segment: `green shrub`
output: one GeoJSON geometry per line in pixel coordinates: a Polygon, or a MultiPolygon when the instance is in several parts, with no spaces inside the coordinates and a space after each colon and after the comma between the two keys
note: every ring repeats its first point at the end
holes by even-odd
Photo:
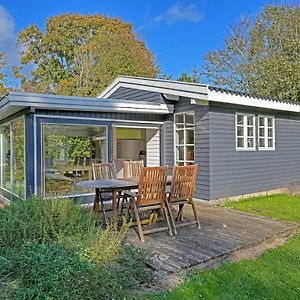
{"type": "Polygon", "coordinates": [[[10,287],[6,292],[6,298],[13,299],[113,299],[121,299],[125,297],[127,293],[127,288],[110,275],[107,271],[108,268],[101,265],[92,264],[81,260],[71,252],[67,251],[63,246],[59,245],[29,243],[23,246],[17,251],[11,252],[2,264],[0,259],[1,274],[1,278],[6,277],[6,285],[10,287]]]}
{"type": "Polygon", "coordinates": [[[111,226],[101,230],[95,226],[95,217],[93,212],[83,209],[69,200],[50,199],[46,200],[36,198],[23,202],[19,201],[4,209],[0,210],[0,299],[123,299],[128,298],[131,291],[137,287],[151,281],[152,273],[145,268],[145,253],[138,249],[127,246],[123,247],[122,242],[129,227],[125,224],[119,232],[111,226]]]}
{"type": "Polygon", "coordinates": [[[96,220],[95,215],[92,211],[83,209],[79,205],[75,205],[72,200],[51,199],[45,200],[36,198],[26,201],[19,201],[0,211],[0,249],[5,248],[18,247],[27,242],[47,243],[52,242],[63,244],[67,248],[76,252],[82,258],[97,262],[104,262],[109,261],[115,258],[120,249],[122,241],[127,231],[127,225],[123,226],[122,231],[115,231],[112,226],[108,226],[106,230],[99,230],[95,225],[96,220]]]}
{"type": "Polygon", "coordinates": [[[94,214],[86,210],[84,210],[79,206],[74,205],[72,200],[62,200],[56,199],[44,200],[37,198],[25,201],[18,201],[13,203],[8,207],[0,211],[0,246],[17,246],[18,244],[22,244],[28,241],[45,242],[58,240],[65,236],[69,236],[86,233],[91,230],[91,228],[95,229],[95,219],[94,214]]]}

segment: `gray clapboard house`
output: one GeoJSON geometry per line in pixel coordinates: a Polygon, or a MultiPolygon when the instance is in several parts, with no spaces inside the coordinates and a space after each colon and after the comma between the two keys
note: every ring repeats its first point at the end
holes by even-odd
{"type": "Polygon", "coordinates": [[[123,161],[143,159],[147,166],[168,165],[171,173],[174,164],[182,165],[195,163],[199,164],[196,199],[211,200],[267,191],[278,191],[287,188],[289,184],[300,180],[300,113],[300,105],[290,102],[256,97],[205,85],[163,80],[120,76],[96,98],[76,97],[22,93],[11,93],[0,100],[1,149],[0,162],[0,192],[6,199],[27,198],[34,194],[45,196],[75,197],[90,196],[92,192],[78,189],[75,184],[81,180],[92,178],[91,163],[114,161],[119,175],[122,176],[123,161]]]}

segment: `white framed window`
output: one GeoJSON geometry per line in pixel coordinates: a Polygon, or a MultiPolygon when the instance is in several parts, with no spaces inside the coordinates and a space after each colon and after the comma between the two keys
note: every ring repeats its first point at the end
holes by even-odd
{"type": "Polygon", "coordinates": [[[272,116],[265,116],[259,115],[258,118],[258,149],[261,150],[275,150],[275,118],[272,116]]]}
{"type": "Polygon", "coordinates": [[[236,129],[236,150],[240,151],[254,151],[255,149],[255,115],[251,114],[246,114],[238,113],[235,115],[236,129]]]}
{"type": "Polygon", "coordinates": [[[195,146],[194,139],[195,132],[194,117],[194,112],[186,112],[184,113],[176,113],[175,116],[175,163],[178,165],[186,165],[194,163],[194,144],[195,146]]]}

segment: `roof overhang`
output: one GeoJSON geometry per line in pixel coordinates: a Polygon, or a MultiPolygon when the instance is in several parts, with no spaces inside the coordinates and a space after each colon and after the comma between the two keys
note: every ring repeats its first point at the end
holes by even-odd
{"type": "Polygon", "coordinates": [[[168,100],[178,101],[180,97],[191,98],[191,104],[206,105],[210,102],[217,102],[226,104],[230,104],[248,107],[253,107],[273,110],[277,110],[300,113],[300,103],[288,101],[268,98],[258,97],[224,89],[217,88],[207,85],[174,81],[167,80],[125,76],[119,76],[97,97],[108,98],[117,90],[121,87],[136,89],[153,92],[161,93],[168,100]]]}
{"type": "Polygon", "coordinates": [[[292,102],[281,101],[269,99],[265,99],[256,97],[241,95],[234,95],[229,93],[217,91],[209,91],[208,96],[208,101],[229,104],[244,106],[260,108],[273,110],[277,110],[300,113],[300,105],[296,102],[292,103],[292,102]]]}
{"type": "Polygon", "coordinates": [[[208,89],[206,85],[202,85],[198,84],[167,80],[137,77],[123,76],[119,76],[102,92],[98,96],[98,98],[109,98],[115,91],[121,87],[136,89],[153,92],[156,92],[164,95],[166,99],[177,101],[175,100],[179,100],[179,97],[186,97],[196,99],[207,100],[208,89]]]}
{"type": "Polygon", "coordinates": [[[171,105],[142,102],[138,103],[133,101],[108,99],[104,99],[85,97],[78,97],[55,95],[34,94],[28,93],[18,93],[12,92],[0,100],[0,121],[27,108],[47,110],[80,111],[101,112],[139,113],[146,114],[148,113],[155,114],[167,114],[173,112],[173,106],[171,105]]]}

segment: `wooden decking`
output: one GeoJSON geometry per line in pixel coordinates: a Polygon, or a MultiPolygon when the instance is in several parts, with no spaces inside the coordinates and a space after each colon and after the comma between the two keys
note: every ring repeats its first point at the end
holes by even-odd
{"type": "Polygon", "coordinates": [[[215,260],[221,260],[226,258],[239,250],[253,247],[258,245],[267,241],[271,241],[277,237],[284,237],[288,236],[298,228],[297,224],[288,222],[284,222],[219,207],[197,205],[201,226],[201,230],[197,229],[194,225],[178,228],[178,236],[169,236],[166,231],[145,236],[145,242],[141,243],[136,233],[132,228],[130,231],[126,243],[141,247],[150,251],[153,254],[147,263],[155,270],[170,273],[176,272],[189,267],[203,264],[204,265],[215,260]]]}

